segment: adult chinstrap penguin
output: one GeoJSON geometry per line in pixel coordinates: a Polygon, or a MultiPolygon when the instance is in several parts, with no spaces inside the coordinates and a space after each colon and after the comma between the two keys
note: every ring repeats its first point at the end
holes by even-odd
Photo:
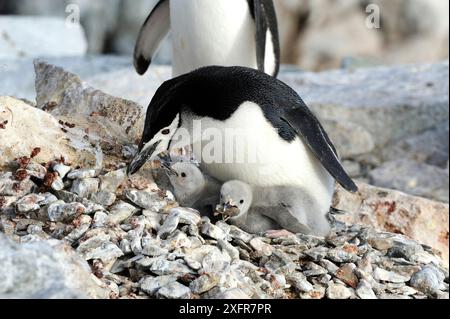
{"type": "Polygon", "coordinates": [[[203,66],[213,65],[232,66],[236,65],[256,68],[276,77],[279,71],[280,51],[279,36],[275,8],[272,0],[160,0],[156,5],[141,28],[136,44],[134,54],[134,63],[136,70],[139,74],[145,74],[160,44],[167,34],[172,30],[173,64],[173,76],[184,74],[203,66]]]}
{"type": "Polygon", "coordinates": [[[224,67],[213,66],[202,68],[164,83],[157,91],[148,108],[143,135],[138,154],[129,166],[128,171],[132,175],[148,160],[152,160],[160,153],[172,147],[181,147],[179,137],[180,132],[187,132],[190,138],[181,142],[193,145],[194,153],[205,173],[222,182],[233,180],[240,180],[250,185],[264,187],[287,186],[306,190],[308,194],[309,207],[323,216],[329,211],[334,191],[335,180],[351,193],[357,191],[357,186],[346,173],[339,160],[334,146],[320,123],[294,90],[282,82],[266,74],[253,69],[242,67],[224,67]],[[264,151],[256,159],[244,156],[244,161],[237,160],[238,154],[230,161],[226,160],[227,154],[234,154],[235,149],[226,142],[226,136],[230,131],[235,134],[234,138],[243,146],[243,154],[248,155],[255,149],[264,151]],[[217,160],[209,161],[211,140],[210,131],[219,132],[216,136],[214,152],[220,155],[217,160]],[[199,123],[200,130],[195,129],[199,123]]]}

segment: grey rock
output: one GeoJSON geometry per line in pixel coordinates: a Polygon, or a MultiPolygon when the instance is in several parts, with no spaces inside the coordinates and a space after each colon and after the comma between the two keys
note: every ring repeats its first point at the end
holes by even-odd
{"type": "Polygon", "coordinates": [[[94,298],[109,298],[109,292],[102,289],[96,282],[90,272],[89,266],[66,245],[56,240],[52,240],[45,242],[36,242],[19,245],[13,243],[0,234],[0,265],[3,270],[0,275],[0,297],[10,299],[18,298],[33,299],[53,299],[94,298]]]}
{"type": "Polygon", "coordinates": [[[103,191],[112,192],[116,192],[118,187],[126,180],[126,173],[124,169],[120,169],[120,170],[113,171],[99,177],[101,182],[100,185],[100,190],[103,191]]]}
{"type": "Polygon", "coordinates": [[[425,293],[432,293],[437,291],[443,288],[443,283],[446,276],[438,269],[432,265],[427,265],[421,270],[413,274],[410,282],[411,286],[425,293]]]}
{"type": "Polygon", "coordinates": [[[35,177],[39,179],[44,179],[45,176],[47,172],[47,169],[43,166],[39,164],[34,162],[31,162],[27,165],[26,170],[28,174],[29,175],[35,177]]]}
{"type": "Polygon", "coordinates": [[[8,172],[0,175],[0,196],[11,196],[22,197],[32,192],[36,187],[34,183],[28,178],[22,181],[15,181],[13,177],[12,173],[8,172]]]}
{"type": "Polygon", "coordinates": [[[119,257],[123,256],[123,252],[113,243],[109,241],[111,237],[104,235],[100,235],[98,236],[92,237],[81,243],[76,250],[80,255],[83,259],[87,260],[98,259],[102,260],[104,263],[114,261],[119,257]]]}
{"type": "Polygon", "coordinates": [[[381,268],[377,267],[374,271],[373,274],[373,278],[380,281],[396,283],[402,283],[406,282],[410,280],[410,278],[405,276],[400,275],[394,272],[385,270],[381,268]]]}
{"type": "Polygon", "coordinates": [[[328,287],[326,291],[326,295],[328,299],[349,299],[352,295],[352,293],[350,289],[344,286],[345,285],[331,283],[328,287]]]}
{"type": "Polygon", "coordinates": [[[227,241],[225,240],[218,240],[218,245],[222,250],[222,251],[227,253],[230,257],[232,261],[238,261],[239,259],[239,250],[227,241]]]}
{"type": "Polygon", "coordinates": [[[95,169],[77,169],[72,171],[66,176],[70,179],[77,180],[75,179],[80,179],[93,178],[98,176],[98,171],[95,169]]]}
{"type": "Polygon", "coordinates": [[[377,299],[377,298],[371,286],[367,281],[363,280],[362,279],[359,283],[357,289],[356,287],[356,292],[357,296],[361,299],[377,299]]]}
{"type": "Polygon", "coordinates": [[[164,286],[160,289],[158,290],[157,295],[159,298],[172,299],[189,299],[191,295],[191,292],[189,288],[177,282],[171,282],[164,286]]]}
{"type": "Polygon", "coordinates": [[[180,207],[176,207],[176,208],[171,209],[170,214],[171,214],[176,212],[178,214],[180,221],[181,224],[196,225],[201,221],[201,217],[199,212],[193,209],[180,207]]]}
{"type": "Polygon", "coordinates": [[[272,246],[265,243],[260,239],[258,238],[253,238],[249,243],[251,247],[262,254],[266,256],[271,256],[273,251],[273,247],[272,246]]]}
{"type": "Polygon", "coordinates": [[[167,206],[167,202],[165,199],[161,198],[159,194],[155,192],[130,190],[125,191],[125,196],[132,202],[136,205],[146,210],[149,210],[153,212],[158,213],[159,211],[167,206]]]}
{"type": "Polygon", "coordinates": [[[107,219],[107,223],[108,223],[112,225],[123,223],[122,222],[131,217],[131,216],[139,211],[139,209],[138,209],[132,205],[122,201],[117,202],[114,206],[110,208],[110,212],[107,219]]]}
{"type": "Polygon", "coordinates": [[[356,288],[358,284],[358,279],[354,271],[356,267],[356,265],[352,264],[343,264],[336,273],[336,277],[341,280],[347,285],[351,287],[356,288]]]}
{"type": "Polygon", "coordinates": [[[173,233],[177,228],[180,222],[180,220],[179,213],[176,211],[172,211],[167,217],[164,223],[161,227],[158,232],[158,236],[162,239],[167,239],[167,237],[173,233]]]}
{"type": "Polygon", "coordinates": [[[192,271],[190,268],[178,261],[169,261],[161,257],[158,257],[150,266],[149,270],[153,273],[160,276],[165,275],[176,275],[181,276],[192,273],[192,271]]]}
{"type": "Polygon", "coordinates": [[[141,290],[151,296],[156,296],[157,292],[164,286],[168,285],[170,283],[175,282],[177,281],[177,277],[172,275],[168,275],[166,276],[152,277],[148,277],[144,278],[140,285],[141,290]]]}
{"type": "Polygon", "coordinates": [[[338,248],[330,249],[327,254],[327,258],[334,262],[340,263],[344,263],[355,262],[358,260],[358,256],[353,253],[347,251],[341,247],[338,248]]]}
{"type": "Polygon", "coordinates": [[[78,195],[83,198],[87,198],[98,191],[99,183],[99,179],[95,178],[85,178],[83,179],[77,179],[73,182],[72,186],[71,191],[72,192],[78,195]]]}
{"type": "Polygon", "coordinates": [[[46,199],[42,196],[40,196],[36,194],[30,194],[20,199],[16,204],[17,211],[21,213],[27,213],[33,211],[39,210],[40,208],[40,203],[41,203],[46,199]]]}
{"type": "Polygon", "coordinates": [[[244,231],[233,225],[232,224],[229,228],[229,235],[234,239],[236,239],[240,240],[245,243],[249,243],[250,241],[254,236],[244,231]]]}
{"type": "Polygon", "coordinates": [[[58,201],[53,203],[49,206],[47,210],[49,219],[54,222],[62,222],[76,217],[85,213],[86,209],[84,205],[80,203],[71,203],[67,204],[62,201],[58,201]]]}
{"type": "Polygon", "coordinates": [[[65,237],[65,240],[72,244],[73,243],[81,238],[89,229],[92,223],[92,219],[91,217],[86,215],[83,215],[78,218],[77,222],[78,226],[65,237]]]}
{"type": "Polygon", "coordinates": [[[328,249],[324,247],[315,247],[305,251],[304,250],[304,254],[310,257],[312,260],[317,262],[324,258],[328,255],[328,249]]]}
{"type": "Polygon", "coordinates": [[[218,291],[208,296],[212,299],[226,300],[239,299],[250,299],[250,297],[243,289],[237,288],[233,288],[235,289],[231,289],[223,291],[218,291]]]}
{"type": "Polygon", "coordinates": [[[415,161],[401,159],[385,163],[380,167],[374,170],[369,173],[370,179],[370,183],[376,186],[399,190],[412,195],[430,198],[446,202],[449,201],[448,193],[449,177],[448,170],[426,164],[414,162],[415,161]]]}
{"type": "Polygon", "coordinates": [[[303,274],[308,277],[324,275],[327,274],[327,270],[324,268],[312,262],[309,262],[304,265],[304,269],[303,274]]]}
{"type": "Polygon", "coordinates": [[[205,235],[211,238],[218,240],[226,240],[227,236],[222,229],[212,224],[208,221],[204,221],[200,227],[200,230],[201,234],[205,235]]]}
{"type": "Polygon", "coordinates": [[[306,293],[311,292],[314,288],[312,284],[308,282],[308,281],[305,276],[302,273],[296,272],[292,274],[291,274],[286,277],[288,283],[289,283],[294,287],[300,292],[304,292],[306,293]]]}
{"type": "Polygon", "coordinates": [[[0,29],[3,35],[0,45],[0,59],[15,59],[28,57],[45,56],[80,56],[85,54],[87,50],[87,44],[83,29],[79,24],[72,24],[70,28],[66,27],[66,20],[61,18],[39,17],[30,17],[2,16],[0,19],[0,29]]]}
{"type": "Polygon", "coordinates": [[[191,282],[189,287],[191,291],[195,294],[202,294],[212,289],[218,285],[219,281],[219,277],[213,274],[206,274],[199,277],[193,281],[191,282]]]}
{"type": "Polygon", "coordinates": [[[449,70],[448,61],[435,64],[369,68],[352,71],[348,70],[340,70],[321,73],[313,73],[307,72],[282,74],[280,78],[299,92],[310,108],[317,114],[320,119],[332,119],[341,122],[350,122],[361,126],[371,134],[376,147],[381,147],[393,141],[422,132],[433,127],[437,124],[448,120],[448,81],[449,70]],[[365,89],[361,89],[362,83],[365,89]]]}
{"type": "Polygon", "coordinates": [[[91,198],[91,202],[92,201],[96,203],[105,207],[111,206],[116,200],[116,194],[109,192],[105,191],[102,191],[92,194],[91,198]]]}
{"type": "Polygon", "coordinates": [[[95,213],[93,219],[93,223],[92,227],[95,228],[102,228],[106,226],[106,223],[108,219],[108,214],[102,211],[99,211],[95,213]]]}
{"type": "Polygon", "coordinates": [[[67,174],[71,171],[71,167],[63,164],[57,164],[53,166],[53,170],[58,173],[59,177],[61,177],[63,179],[65,178],[67,174]]]}
{"type": "Polygon", "coordinates": [[[39,194],[45,199],[40,203],[43,205],[48,206],[57,201],[58,201],[58,198],[54,195],[50,193],[45,193],[43,194],[39,194]]]}
{"type": "Polygon", "coordinates": [[[65,186],[63,180],[59,177],[57,177],[53,182],[51,185],[51,188],[56,191],[61,191],[63,190],[65,186]]]}
{"type": "Polygon", "coordinates": [[[77,202],[81,201],[81,199],[78,195],[68,191],[64,190],[60,190],[55,192],[56,196],[57,194],[58,199],[62,200],[62,201],[70,203],[71,202],[77,202]]]}
{"type": "Polygon", "coordinates": [[[328,272],[330,274],[335,275],[339,268],[339,267],[335,265],[335,264],[330,261],[326,259],[323,259],[319,261],[320,266],[324,267],[328,272]]]}

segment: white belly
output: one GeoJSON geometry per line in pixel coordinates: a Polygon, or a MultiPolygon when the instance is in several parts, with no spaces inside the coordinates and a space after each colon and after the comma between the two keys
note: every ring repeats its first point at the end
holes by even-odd
{"type": "MultiPolygon", "coordinates": [[[[324,209],[328,210],[334,190],[334,180],[299,137],[291,143],[282,140],[271,124],[267,121],[258,105],[247,101],[225,122],[215,120],[208,118],[201,119],[201,133],[198,128],[199,124],[187,128],[194,136],[194,153],[197,159],[201,159],[201,166],[210,175],[223,182],[231,180],[240,180],[251,185],[264,187],[277,186],[294,186],[307,190],[314,199],[324,204],[324,209]],[[212,143],[213,138],[216,142],[212,143]]],[[[190,119],[183,118],[183,123],[193,123],[190,119]]]]}
{"type": "MultiPolygon", "coordinates": [[[[245,66],[257,69],[255,37],[255,25],[250,13],[247,0],[171,0],[170,5],[173,48],[173,76],[184,74],[201,67],[210,65],[231,66],[245,66]]],[[[274,68],[273,47],[269,40],[267,59],[267,73],[272,72],[274,68]]]]}

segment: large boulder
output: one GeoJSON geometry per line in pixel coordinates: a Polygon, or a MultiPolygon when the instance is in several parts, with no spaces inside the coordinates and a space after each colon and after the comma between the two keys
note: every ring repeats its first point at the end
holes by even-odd
{"type": "Polygon", "coordinates": [[[280,78],[295,89],[302,97],[310,108],[322,119],[331,119],[345,123],[350,122],[361,126],[371,134],[376,147],[380,149],[390,143],[420,133],[441,123],[448,123],[449,119],[448,105],[449,101],[449,65],[447,61],[440,63],[434,64],[370,68],[353,71],[345,70],[340,70],[317,73],[289,73],[281,74],[280,78]]]}
{"type": "Polygon", "coordinates": [[[379,167],[369,172],[370,184],[381,187],[399,190],[409,194],[433,199],[445,202],[449,202],[449,174],[448,170],[426,164],[404,159],[400,159],[384,163],[379,167]]]}
{"type": "Polygon", "coordinates": [[[85,83],[76,75],[66,71],[61,68],[42,61],[35,61],[36,77],[37,107],[46,110],[64,122],[68,121],[84,128],[88,138],[97,136],[101,145],[107,144],[109,149],[121,148],[125,144],[135,143],[140,139],[143,128],[145,110],[134,102],[111,96],[91,87],[85,83]]]}
{"type": "Polygon", "coordinates": [[[4,235],[0,234],[0,275],[0,299],[56,299],[91,298],[100,299],[109,298],[109,290],[99,285],[91,272],[89,265],[76,254],[71,247],[58,240],[52,240],[40,242],[32,242],[19,245],[7,239],[4,235]]]}
{"type": "Polygon", "coordinates": [[[67,161],[78,165],[89,166],[96,164],[96,149],[84,140],[84,134],[77,128],[66,130],[64,127],[55,117],[24,102],[10,97],[0,97],[0,122],[2,125],[0,128],[0,139],[1,143],[0,152],[0,169],[10,165],[14,159],[24,156],[29,156],[35,148],[41,148],[40,153],[35,157],[38,163],[48,162],[54,160],[63,156],[67,161]]]}
{"type": "Polygon", "coordinates": [[[350,224],[362,224],[371,226],[377,229],[395,233],[403,234],[433,248],[437,249],[441,254],[443,260],[448,268],[449,262],[449,205],[443,203],[409,195],[401,192],[372,186],[362,183],[358,183],[359,191],[353,195],[339,187],[336,192],[333,204],[334,207],[348,213],[336,216],[339,220],[350,224]]]}
{"type": "Polygon", "coordinates": [[[42,56],[77,56],[84,55],[87,50],[87,44],[83,28],[78,24],[67,24],[65,19],[61,18],[53,18],[4,16],[0,16],[0,54],[0,59],[12,59],[42,56]]]}

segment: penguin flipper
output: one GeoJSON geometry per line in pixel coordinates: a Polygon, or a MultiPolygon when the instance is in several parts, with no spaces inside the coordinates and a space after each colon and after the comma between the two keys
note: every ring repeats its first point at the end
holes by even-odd
{"type": "Polygon", "coordinates": [[[152,59],[160,44],[169,31],[170,27],[170,0],[160,0],[149,15],[141,28],[134,50],[134,66],[137,72],[142,76],[146,71],[151,63],[152,59]]]}
{"type": "Polygon", "coordinates": [[[339,159],[335,148],[321,124],[314,115],[303,102],[300,107],[285,109],[283,111],[282,119],[304,140],[316,157],[327,171],[335,178],[338,183],[344,187],[347,191],[354,192],[358,192],[358,187],[348,175],[343,168],[339,159]]]}
{"type": "Polygon", "coordinates": [[[256,27],[256,53],[258,70],[265,72],[265,62],[267,43],[267,34],[270,33],[274,51],[273,53],[275,57],[275,69],[272,75],[276,77],[279,71],[280,63],[280,50],[278,26],[275,8],[272,0],[254,0],[253,7],[254,13],[253,11],[256,27]]]}

